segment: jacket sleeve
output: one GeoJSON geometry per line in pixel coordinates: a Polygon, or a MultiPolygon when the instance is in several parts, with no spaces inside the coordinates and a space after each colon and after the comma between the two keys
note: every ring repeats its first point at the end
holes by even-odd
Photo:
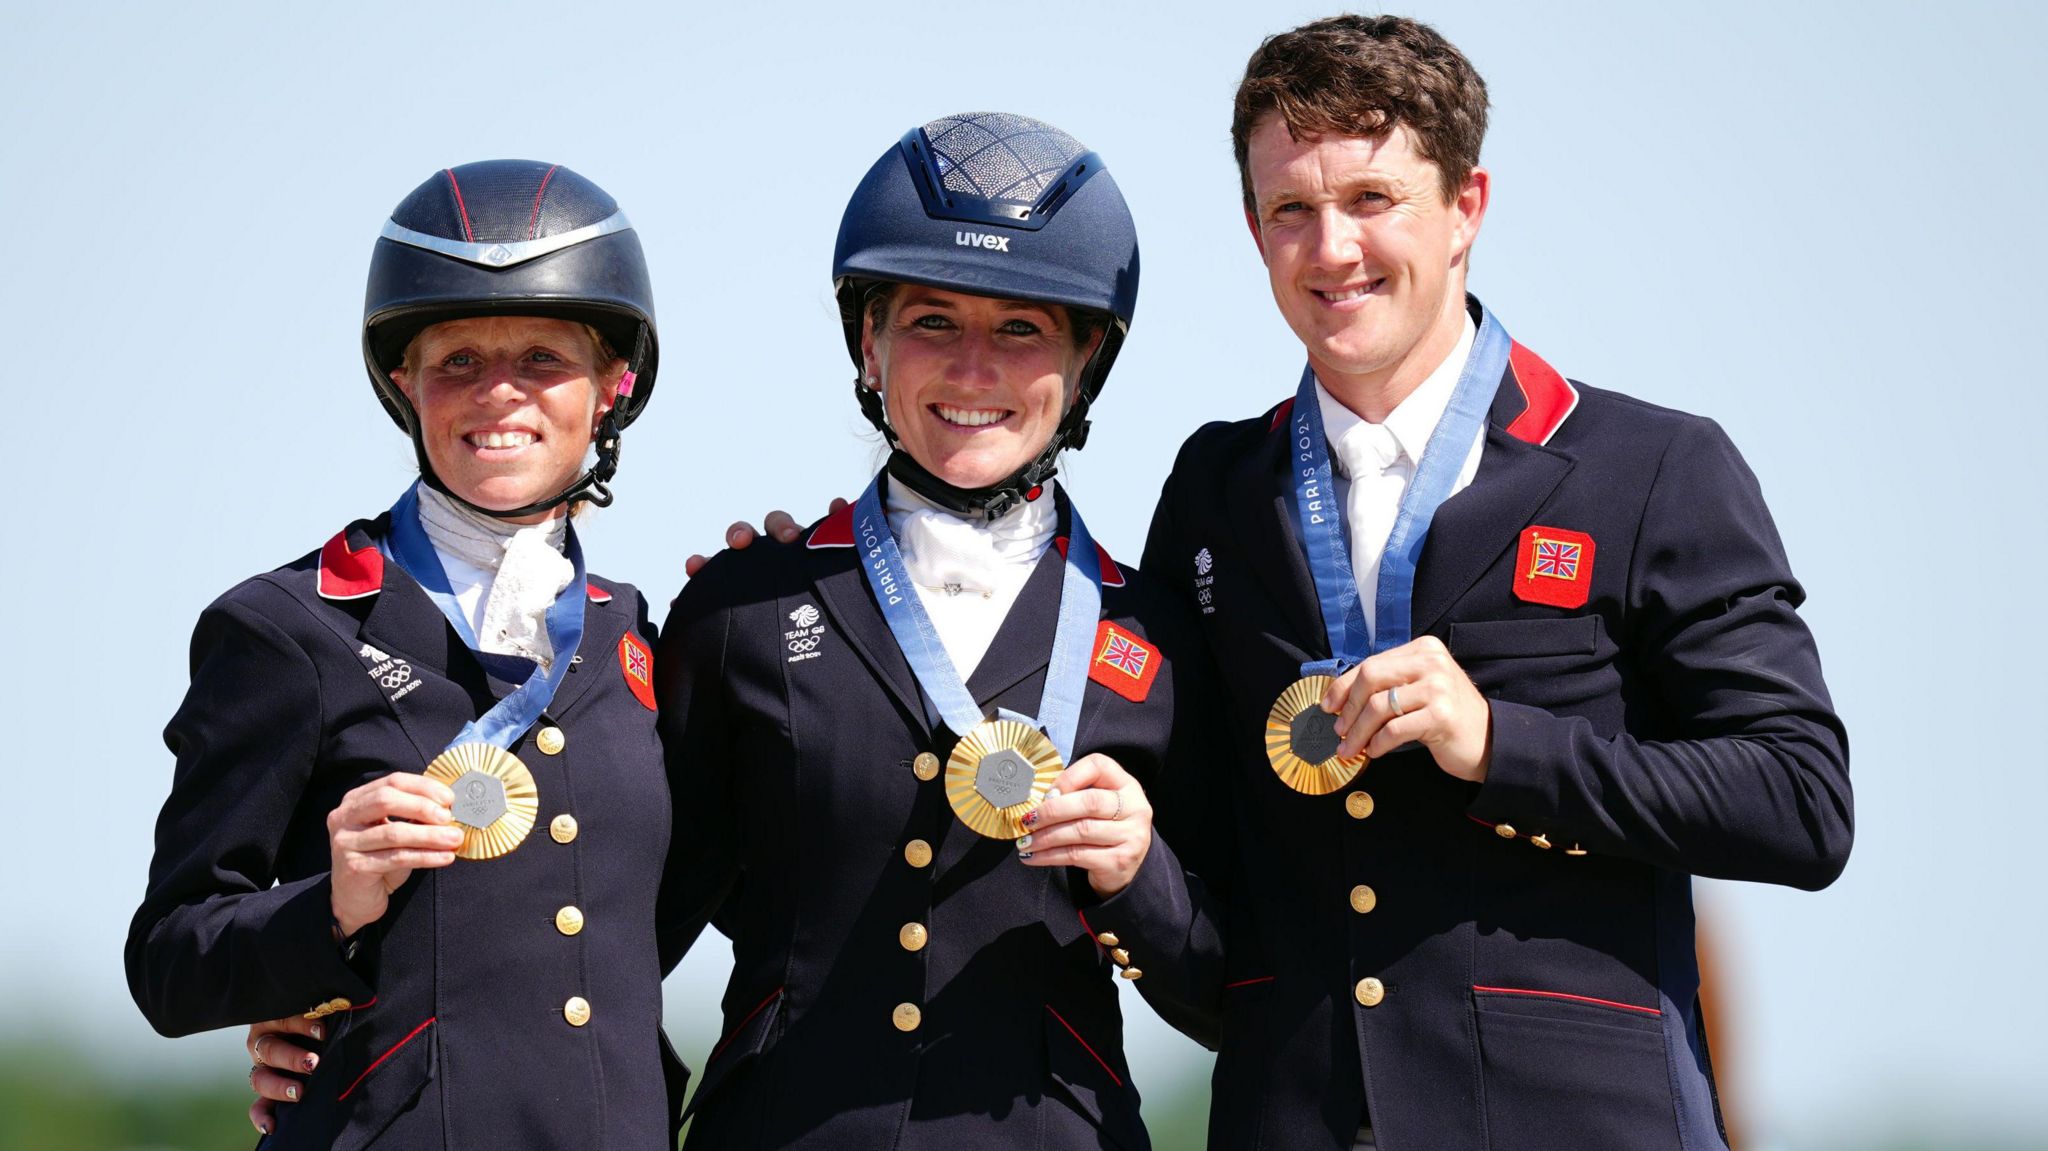
{"type": "Polygon", "coordinates": [[[1167,557],[1187,553],[1178,538],[1172,505],[1174,485],[1170,478],[1153,519],[1140,571],[1161,573],[1148,582],[1189,619],[1176,632],[1187,637],[1170,656],[1175,714],[1164,771],[1151,790],[1155,814],[1155,839],[1130,886],[1084,910],[1089,930],[1112,936],[1143,974],[1134,985],[1165,1021],[1212,1050],[1219,1045],[1224,981],[1224,909],[1235,849],[1234,826],[1224,795],[1229,783],[1228,742],[1220,730],[1221,690],[1207,646],[1193,619],[1193,602],[1165,573],[1179,570],[1167,557]]]}
{"type": "Polygon", "coordinates": [[[701,572],[677,597],[661,629],[655,664],[659,722],[673,805],[671,842],[658,905],[657,931],[663,973],[673,970],[717,912],[738,876],[732,741],[725,678],[731,612],[716,608],[714,585],[724,573],[714,567],[701,572]]]}
{"type": "Polygon", "coordinates": [[[320,753],[322,711],[318,670],[303,648],[246,600],[230,596],[203,613],[191,642],[191,686],[163,736],[177,761],[170,794],[159,816],[148,885],[129,932],[124,958],[131,994],[156,1031],[173,1036],[300,1013],[336,997],[366,1003],[374,992],[346,962],[333,938],[330,885],[326,874],[275,884],[279,851],[320,753]]]}
{"type": "Polygon", "coordinates": [[[1803,599],[1755,478],[1718,425],[1694,419],[1668,445],[1646,501],[1630,574],[1623,652],[1653,703],[1645,720],[1622,734],[1603,737],[1587,720],[1493,700],[1493,752],[1489,774],[1470,810],[1481,819],[1568,834],[1586,849],[1698,875],[1820,889],[1840,875],[1854,834],[1846,733],[1828,698],[1813,637],[1795,612],[1803,599]]]}

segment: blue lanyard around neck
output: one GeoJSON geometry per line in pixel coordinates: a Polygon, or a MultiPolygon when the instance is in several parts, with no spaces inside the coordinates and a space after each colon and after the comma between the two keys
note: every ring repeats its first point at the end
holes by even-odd
{"type": "Polygon", "coordinates": [[[1366,658],[1411,640],[1413,586],[1422,548],[1437,508],[1449,497],[1473,440],[1479,433],[1509,357],[1511,340],[1491,312],[1484,309],[1466,365],[1404,492],[1383,553],[1375,595],[1375,628],[1368,628],[1351,559],[1344,508],[1336,496],[1333,469],[1312,366],[1304,368],[1293,407],[1291,452],[1298,517],[1332,657],[1301,664],[1301,675],[1338,675],[1366,658]]]}
{"type": "MultiPolygon", "coordinates": [[[[582,554],[573,527],[565,525],[565,553],[573,567],[573,577],[546,612],[546,624],[554,655],[549,667],[537,669],[483,715],[465,725],[448,746],[481,740],[508,751],[549,707],[582,639],[587,578],[582,554]]],[[[419,519],[419,485],[415,482],[395,503],[390,511],[391,528],[382,549],[424,590],[469,649],[476,651],[480,648],[466,615],[453,592],[443,566],[419,519]]]]}
{"type": "MultiPolygon", "coordinates": [[[[918,682],[954,735],[963,736],[986,718],[957,671],[911,579],[882,505],[879,474],[855,504],[854,518],[862,568],[885,619],[918,682]]],[[[1043,728],[1064,760],[1071,761],[1087,679],[1092,645],[1100,615],[1100,559],[1079,512],[1069,500],[1069,540],[1063,568],[1060,604],[1050,661],[1037,717],[1018,717],[1043,728]]]]}

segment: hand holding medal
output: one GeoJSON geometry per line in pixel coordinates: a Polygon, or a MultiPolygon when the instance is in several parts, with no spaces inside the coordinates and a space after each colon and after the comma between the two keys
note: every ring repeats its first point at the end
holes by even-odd
{"type": "Polygon", "coordinates": [[[395,772],[350,790],[327,819],[331,854],[331,911],[344,937],[383,917],[390,894],[406,882],[416,868],[440,868],[454,863],[465,834],[452,821],[453,793],[441,783],[408,772],[395,772]]]}
{"type": "Polygon", "coordinates": [[[1336,754],[1377,758],[1411,742],[1425,746],[1442,769],[1458,779],[1484,783],[1491,753],[1491,708],[1442,642],[1429,635],[1375,656],[1333,680],[1318,701],[1319,708],[1337,708],[1333,727],[1342,738],[1336,754]]]}
{"type": "Polygon", "coordinates": [[[1149,851],[1152,839],[1153,810],[1142,786],[1115,760],[1100,753],[1085,755],[1059,775],[1041,806],[1023,818],[1028,832],[1016,840],[1020,857],[1029,867],[1076,867],[1085,870],[1095,895],[1105,899],[1128,887],[1149,851]]]}

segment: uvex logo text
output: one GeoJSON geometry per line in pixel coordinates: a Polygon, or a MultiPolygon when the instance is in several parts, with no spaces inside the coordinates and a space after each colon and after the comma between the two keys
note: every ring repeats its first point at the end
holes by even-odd
{"type": "Polygon", "coordinates": [[[975,232],[956,231],[956,245],[974,247],[1008,252],[1008,243],[1009,237],[975,232]]]}

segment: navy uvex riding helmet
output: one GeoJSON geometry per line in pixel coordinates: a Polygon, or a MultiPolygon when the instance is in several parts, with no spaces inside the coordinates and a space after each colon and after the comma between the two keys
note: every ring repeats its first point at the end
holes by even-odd
{"type": "MultiPolygon", "coordinates": [[[[990,488],[967,490],[945,484],[898,449],[891,454],[890,472],[942,506],[998,516],[1053,474],[1060,449],[1085,445],[1088,408],[1099,393],[1133,317],[1140,270],[1135,226],[1120,191],[1099,156],[1056,127],[1024,116],[986,112],[947,116],[910,130],[871,167],[848,203],[837,238],[833,273],[848,349],[859,373],[864,302],[877,284],[914,283],[985,296],[1053,303],[1105,316],[1109,321],[1102,342],[1081,374],[1077,398],[1043,453],[1013,478],[990,488]]],[[[856,378],[855,389],[867,418],[896,446],[879,394],[856,378]]]]}
{"type": "Polygon", "coordinates": [[[488,315],[536,315],[587,323],[599,331],[628,365],[613,406],[599,426],[596,464],[568,489],[547,500],[509,511],[474,509],[501,518],[529,515],[571,500],[611,503],[607,484],[616,470],[620,433],[645,407],[654,386],[659,354],[650,281],[638,236],[613,198],[591,181],[558,164],[496,159],[444,169],[422,183],[393,210],[373,249],[365,297],[362,339],[366,366],[387,413],[413,437],[423,479],[443,494],[475,508],[445,487],[431,469],[413,408],[389,376],[412,339],[424,328],[442,321],[488,315]]]}

